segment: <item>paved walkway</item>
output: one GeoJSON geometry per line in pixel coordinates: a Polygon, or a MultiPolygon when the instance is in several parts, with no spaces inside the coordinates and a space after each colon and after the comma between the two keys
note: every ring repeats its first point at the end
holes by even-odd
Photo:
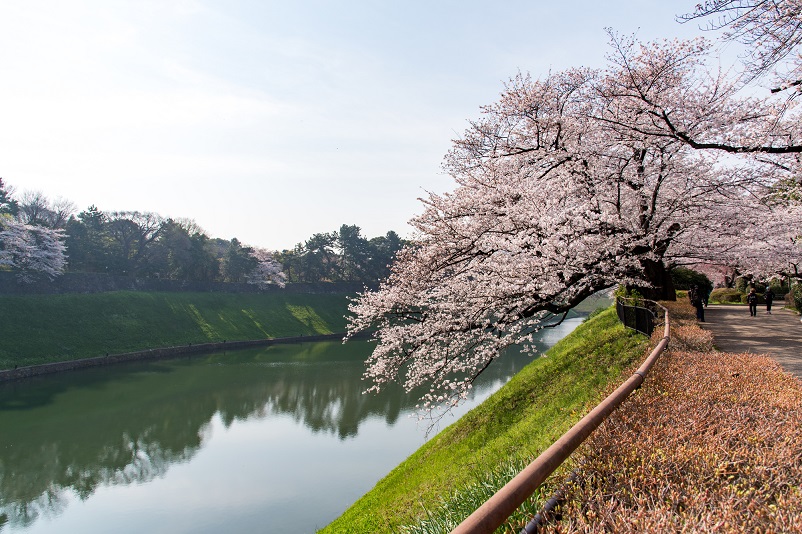
{"type": "Polygon", "coordinates": [[[713,332],[715,347],[724,352],[741,353],[745,352],[770,355],[787,371],[802,379],[802,323],[799,316],[792,312],[775,306],[771,315],[766,314],[765,305],[758,306],[758,315],[754,317],[750,316],[748,306],[712,305],[705,309],[705,322],[703,327],[713,332]]]}

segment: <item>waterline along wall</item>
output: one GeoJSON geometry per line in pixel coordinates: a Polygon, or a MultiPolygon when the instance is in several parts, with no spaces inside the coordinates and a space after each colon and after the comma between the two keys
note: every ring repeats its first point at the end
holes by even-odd
{"type": "Polygon", "coordinates": [[[167,347],[116,354],[108,354],[104,356],[22,367],[0,371],[0,382],[77,369],[107,365],[116,363],[166,358],[218,351],[232,350],[283,343],[292,343],[326,341],[338,341],[343,339],[345,333],[261,339],[257,340],[234,341],[211,343],[188,344],[183,346],[167,347]]]}

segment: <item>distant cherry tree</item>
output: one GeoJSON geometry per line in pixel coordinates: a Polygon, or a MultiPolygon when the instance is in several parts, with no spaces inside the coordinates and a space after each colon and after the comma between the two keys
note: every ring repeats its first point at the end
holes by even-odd
{"type": "Polygon", "coordinates": [[[20,202],[14,199],[14,190],[0,178],[0,269],[15,271],[19,279],[27,284],[42,276],[52,279],[62,274],[66,266],[66,258],[63,227],[73,208],[71,203],[61,200],[52,203],[40,193],[25,192],[20,202]]]}
{"type": "Polygon", "coordinates": [[[256,285],[262,288],[272,285],[280,287],[285,287],[286,283],[286,275],[280,262],[275,259],[274,253],[265,249],[254,247],[251,255],[257,262],[256,266],[247,274],[246,279],[247,283],[256,285]]]}
{"type": "Polygon", "coordinates": [[[21,282],[29,283],[42,276],[52,279],[62,274],[66,265],[66,259],[63,230],[55,229],[23,223],[8,216],[0,215],[0,268],[4,267],[16,273],[21,282]]]}

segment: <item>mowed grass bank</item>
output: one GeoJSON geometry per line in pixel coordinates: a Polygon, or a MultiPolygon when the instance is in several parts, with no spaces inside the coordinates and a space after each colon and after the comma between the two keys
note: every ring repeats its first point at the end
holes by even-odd
{"type": "Polygon", "coordinates": [[[346,328],[347,294],[242,294],[220,293],[110,292],[109,293],[17,296],[0,296],[0,369],[76,359],[146,349],[200,343],[327,334],[343,332],[346,328]]]}
{"type": "Polygon", "coordinates": [[[320,532],[327,533],[360,533],[395,532],[438,507],[439,503],[459,493],[491,471],[495,471],[512,461],[534,459],[599,402],[610,384],[622,381],[625,370],[633,371],[645,356],[649,341],[643,336],[627,330],[618,322],[614,309],[609,309],[585,322],[550,350],[546,357],[535,360],[486,401],[437,435],[391,472],[341,516],[320,532]]]}

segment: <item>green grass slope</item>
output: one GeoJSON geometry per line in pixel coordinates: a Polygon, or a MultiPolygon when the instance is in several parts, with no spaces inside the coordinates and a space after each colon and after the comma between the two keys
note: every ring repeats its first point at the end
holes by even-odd
{"type": "Polygon", "coordinates": [[[642,358],[648,342],[645,337],[624,329],[617,320],[614,309],[609,309],[585,322],[550,350],[546,357],[535,360],[486,401],[433,438],[390,473],[340,517],[320,532],[327,533],[362,533],[393,532],[424,514],[424,507],[430,510],[437,507],[438,502],[478,479],[480,474],[495,470],[514,459],[533,459],[567,430],[601,399],[601,393],[609,383],[621,381],[623,370],[642,358]]]}
{"type": "Polygon", "coordinates": [[[104,354],[197,343],[326,334],[343,332],[346,326],[347,296],[327,294],[274,294],[111,292],[109,293],[15,296],[0,296],[0,369],[98,356],[104,354]]]}

